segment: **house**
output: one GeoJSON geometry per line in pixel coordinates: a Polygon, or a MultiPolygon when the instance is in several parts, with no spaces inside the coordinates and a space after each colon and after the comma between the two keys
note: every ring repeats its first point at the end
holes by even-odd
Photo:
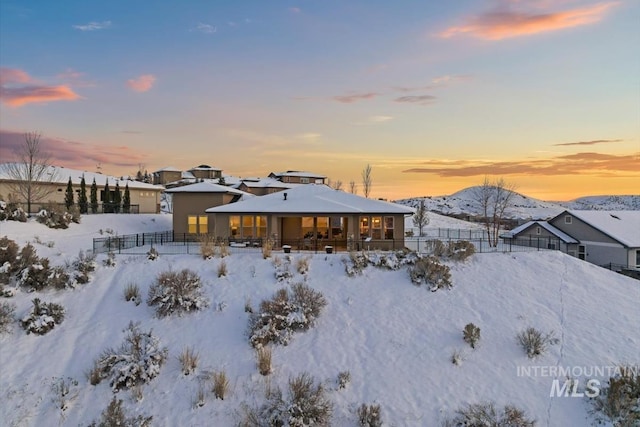
{"type": "Polygon", "coordinates": [[[319,174],[310,172],[300,171],[285,171],[287,172],[270,173],[267,177],[275,179],[284,183],[299,184],[308,184],[312,183],[317,184],[325,184],[326,176],[319,174]]]}
{"type": "MultiPolygon", "coordinates": [[[[161,186],[137,181],[120,179],[116,177],[90,172],[55,166],[48,166],[47,175],[55,177],[50,182],[38,184],[47,194],[39,200],[33,200],[31,208],[32,213],[38,212],[42,206],[50,202],[63,204],[65,200],[66,190],[69,178],[71,178],[76,204],[79,198],[81,181],[84,175],[87,199],[90,199],[90,188],[95,179],[98,191],[98,212],[103,212],[103,202],[106,198],[105,185],[109,184],[110,200],[113,200],[117,183],[122,196],[127,185],[129,189],[131,202],[131,213],[160,213],[161,192],[165,189],[161,186]]],[[[18,202],[23,204],[25,211],[27,207],[26,200],[21,200],[15,192],[16,181],[7,170],[7,164],[0,164],[0,195],[7,198],[12,197],[17,197],[18,202]]]]}
{"type": "Polygon", "coordinates": [[[411,208],[387,202],[365,198],[320,184],[301,185],[279,192],[206,209],[209,215],[208,228],[217,236],[234,240],[273,239],[276,246],[289,245],[304,249],[317,249],[326,245],[337,245],[349,249],[404,249],[404,217],[414,213],[411,208]]]}
{"type": "Polygon", "coordinates": [[[166,186],[169,183],[173,182],[178,181],[182,178],[182,171],[174,167],[166,167],[153,172],[152,173],[153,184],[160,185],[166,186]]]}
{"type": "Polygon", "coordinates": [[[237,189],[259,196],[261,196],[277,192],[292,188],[300,184],[285,183],[272,177],[266,178],[248,178],[242,179],[237,189]]]}
{"type": "Polygon", "coordinates": [[[499,236],[511,245],[526,246],[541,249],[551,249],[560,250],[567,253],[574,249],[579,242],[575,239],[547,222],[538,220],[536,221],[529,221],[499,236]]]}
{"type": "Polygon", "coordinates": [[[173,213],[173,230],[177,238],[182,235],[185,239],[187,234],[205,234],[213,232],[208,220],[208,215],[204,212],[208,208],[227,204],[253,196],[245,192],[230,187],[217,184],[207,181],[167,189],[166,193],[170,194],[173,213]]]}
{"type": "Polygon", "coordinates": [[[547,222],[553,226],[576,239],[578,243],[569,248],[568,253],[579,258],[598,265],[610,267],[614,269],[640,269],[640,211],[566,210],[547,222]]]}
{"type": "Polygon", "coordinates": [[[196,179],[219,179],[222,175],[222,169],[214,167],[207,165],[202,165],[195,167],[188,170],[196,179]]]}

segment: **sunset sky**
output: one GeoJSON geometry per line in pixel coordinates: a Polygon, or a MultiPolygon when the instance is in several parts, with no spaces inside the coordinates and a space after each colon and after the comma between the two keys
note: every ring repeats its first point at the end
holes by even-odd
{"type": "Polygon", "coordinates": [[[527,0],[387,1],[378,0],[218,1],[45,1],[1,0],[0,13],[0,161],[11,160],[12,151],[28,131],[41,131],[43,145],[52,152],[53,164],[115,175],[134,174],[142,163],[149,172],[168,166],[186,169],[205,163],[237,177],[262,176],[285,170],[306,170],[323,174],[335,180],[360,182],[362,168],[371,163],[373,179],[372,197],[398,198],[449,194],[488,178],[503,177],[522,193],[547,200],[566,200],[585,195],[640,193],[640,5],[639,1],[527,0]]]}

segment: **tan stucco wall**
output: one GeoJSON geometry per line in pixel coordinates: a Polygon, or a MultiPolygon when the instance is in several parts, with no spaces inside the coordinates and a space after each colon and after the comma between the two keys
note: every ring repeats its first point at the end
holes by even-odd
{"type": "MultiPolygon", "coordinates": [[[[188,226],[187,219],[189,215],[206,215],[206,209],[228,203],[232,197],[222,193],[199,193],[177,192],[172,194],[173,216],[173,230],[176,235],[182,234],[188,232],[188,226]]],[[[209,219],[208,227],[210,233],[214,231],[211,215],[208,215],[209,219]]]]}

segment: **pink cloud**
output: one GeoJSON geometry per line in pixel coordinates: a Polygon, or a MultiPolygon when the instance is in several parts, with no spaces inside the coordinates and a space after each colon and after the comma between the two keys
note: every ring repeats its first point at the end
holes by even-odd
{"type": "Polygon", "coordinates": [[[346,95],[332,97],[332,99],[338,102],[343,103],[354,103],[362,100],[366,100],[373,99],[380,94],[371,92],[369,93],[358,93],[346,95]]]}
{"type": "Polygon", "coordinates": [[[133,79],[129,79],[127,82],[127,86],[131,89],[137,92],[145,92],[150,90],[153,86],[156,80],[155,76],[151,74],[145,74],[133,79]]]}
{"type": "Polygon", "coordinates": [[[80,99],[81,97],[73,91],[69,85],[44,85],[31,78],[26,72],[22,70],[2,67],[0,70],[0,98],[1,102],[11,107],[19,107],[31,103],[45,103],[55,101],[80,99]]]}
{"type": "Polygon", "coordinates": [[[600,21],[611,8],[619,4],[619,2],[608,2],[562,11],[546,13],[539,13],[511,10],[505,7],[470,18],[460,26],[451,26],[438,35],[443,38],[448,38],[462,34],[467,34],[479,38],[490,40],[499,40],[514,37],[531,35],[591,24],[600,21]]]}

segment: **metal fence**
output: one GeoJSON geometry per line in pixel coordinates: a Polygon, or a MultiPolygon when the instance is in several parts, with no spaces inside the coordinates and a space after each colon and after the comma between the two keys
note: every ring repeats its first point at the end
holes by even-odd
{"type": "MultiPolygon", "coordinates": [[[[111,203],[98,203],[95,207],[95,212],[90,202],[87,205],[87,211],[82,214],[93,214],[112,213],[135,214],[139,214],[140,210],[140,206],[137,204],[132,204],[127,208],[122,205],[118,205],[111,203]]],[[[66,204],[64,203],[47,202],[47,203],[36,204],[32,205],[32,211],[36,207],[35,213],[52,205],[59,207],[66,210],[66,204]]],[[[75,203],[73,206],[79,208],[79,204],[75,203]]]]}
{"type": "Polygon", "coordinates": [[[476,238],[458,239],[456,238],[442,239],[427,237],[419,238],[405,238],[405,246],[409,249],[420,253],[427,254],[432,252],[437,241],[456,241],[465,240],[470,242],[474,245],[476,253],[507,252],[526,252],[548,250],[558,250],[568,254],[568,248],[566,244],[559,239],[551,238],[536,238],[500,239],[495,246],[487,238],[476,238]]]}

